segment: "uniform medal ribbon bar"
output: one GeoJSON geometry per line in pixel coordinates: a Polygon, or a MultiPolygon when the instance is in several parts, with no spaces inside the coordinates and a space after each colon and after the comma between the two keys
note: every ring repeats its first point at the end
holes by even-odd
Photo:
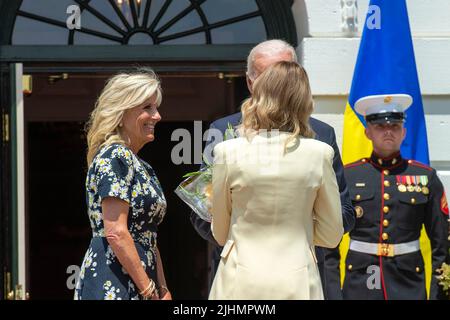
{"type": "Polygon", "coordinates": [[[402,176],[396,176],[397,183],[398,187],[398,190],[401,192],[406,192],[406,187],[404,183],[403,178],[402,176]]]}

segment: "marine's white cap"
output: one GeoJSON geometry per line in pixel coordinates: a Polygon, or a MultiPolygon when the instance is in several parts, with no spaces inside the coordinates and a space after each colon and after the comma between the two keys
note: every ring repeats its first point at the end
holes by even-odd
{"type": "Polygon", "coordinates": [[[366,121],[373,123],[394,122],[403,122],[404,116],[404,112],[412,105],[413,99],[409,94],[384,94],[382,95],[373,95],[360,98],[355,104],[355,110],[366,118],[366,121]]]}

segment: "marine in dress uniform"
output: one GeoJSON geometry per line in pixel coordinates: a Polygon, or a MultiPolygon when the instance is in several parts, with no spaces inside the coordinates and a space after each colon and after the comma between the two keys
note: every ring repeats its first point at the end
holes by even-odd
{"type": "MultiPolygon", "coordinates": [[[[345,265],[345,277],[342,294],[344,299],[366,299],[375,300],[410,299],[417,300],[426,299],[424,262],[419,245],[419,239],[423,224],[431,242],[433,271],[430,294],[430,299],[437,299],[445,297],[436,279],[437,271],[443,262],[448,262],[449,238],[449,210],[443,186],[434,169],[426,165],[413,160],[404,159],[400,153],[400,145],[390,156],[377,156],[374,139],[374,145],[374,151],[371,156],[347,165],[344,170],[352,202],[357,216],[355,228],[350,232],[350,243],[345,265]]],[[[412,98],[407,95],[380,95],[361,98],[355,105],[356,111],[364,116],[369,126],[380,124],[387,126],[399,123],[403,131],[404,112],[412,103],[412,98]]],[[[328,264],[336,265],[340,255],[335,253],[327,256],[328,264]]]]}

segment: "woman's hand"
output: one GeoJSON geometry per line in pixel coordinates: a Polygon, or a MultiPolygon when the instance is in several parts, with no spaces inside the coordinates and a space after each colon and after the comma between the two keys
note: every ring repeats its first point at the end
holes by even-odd
{"type": "Polygon", "coordinates": [[[170,291],[167,290],[162,296],[161,300],[172,300],[172,297],[170,291]]]}
{"type": "Polygon", "coordinates": [[[151,296],[150,300],[160,300],[160,298],[157,292],[156,291],[155,289],[155,293],[151,296]]]}

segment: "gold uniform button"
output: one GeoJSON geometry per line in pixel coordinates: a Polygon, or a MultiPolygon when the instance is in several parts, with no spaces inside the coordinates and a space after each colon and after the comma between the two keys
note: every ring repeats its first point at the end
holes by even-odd
{"type": "Polygon", "coordinates": [[[365,157],[363,160],[362,158],[362,162],[365,163],[366,161],[365,157]]]}
{"type": "Polygon", "coordinates": [[[412,160],[408,160],[408,164],[411,164],[412,162],[412,160]]]}
{"type": "Polygon", "coordinates": [[[389,225],[389,221],[385,219],[384,221],[383,219],[383,225],[384,227],[388,227],[389,225]]]}
{"type": "Polygon", "coordinates": [[[416,267],[416,271],[418,274],[421,270],[420,267],[416,267]]]}
{"type": "Polygon", "coordinates": [[[415,198],[411,198],[411,203],[414,204],[416,203],[416,199],[415,198]]]}
{"type": "Polygon", "coordinates": [[[385,175],[389,175],[389,170],[384,170],[383,173],[385,175]]]}
{"type": "Polygon", "coordinates": [[[383,233],[382,235],[382,239],[386,241],[387,239],[388,241],[389,237],[387,233],[383,233]]]}
{"type": "Polygon", "coordinates": [[[364,212],[363,208],[359,206],[356,206],[355,209],[356,213],[356,217],[359,218],[361,218],[363,216],[364,212]]]}
{"type": "Polygon", "coordinates": [[[349,265],[348,266],[348,270],[351,271],[353,267],[351,264],[349,265]]]}
{"type": "Polygon", "coordinates": [[[390,182],[387,180],[384,181],[384,186],[386,187],[390,187],[390,182]]]}
{"type": "Polygon", "coordinates": [[[388,193],[384,193],[383,197],[385,201],[386,200],[389,200],[390,199],[390,195],[388,193]]]}
{"type": "Polygon", "coordinates": [[[356,200],[360,201],[359,200],[361,199],[361,195],[357,194],[359,195],[356,195],[356,200]]]}
{"type": "Polygon", "coordinates": [[[383,208],[383,212],[386,213],[390,212],[388,211],[390,210],[388,206],[384,206],[383,208]]]}

